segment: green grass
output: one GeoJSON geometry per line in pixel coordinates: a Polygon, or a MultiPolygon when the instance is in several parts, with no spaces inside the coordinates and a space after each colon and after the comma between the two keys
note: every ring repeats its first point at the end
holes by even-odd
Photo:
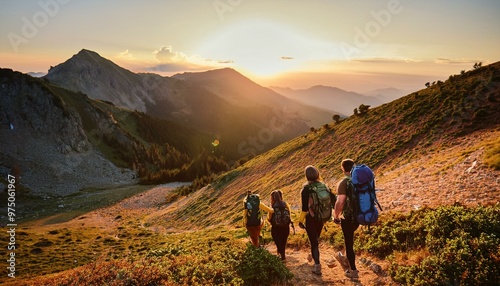
{"type": "MultiPolygon", "coordinates": [[[[45,223],[52,224],[68,221],[80,215],[98,208],[108,206],[116,203],[126,198],[144,191],[152,187],[141,185],[132,185],[113,188],[91,188],[85,189],[66,197],[49,197],[43,198],[38,196],[34,196],[26,192],[17,192],[16,201],[18,205],[16,209],[16,221],[19,223],[24,223],[32,220],[50,217],[52,218],[45,223]]],[[[0,199],[7,202],[7,193],[1,191],[0,199]]]]}
{"type": "Polygon", "coordinates": [[[500,138],[497,138],[496,140],[486,143],[486,150],[484,156],[484,163],[492,168],[496,170],[500,170],[500,138]]]}

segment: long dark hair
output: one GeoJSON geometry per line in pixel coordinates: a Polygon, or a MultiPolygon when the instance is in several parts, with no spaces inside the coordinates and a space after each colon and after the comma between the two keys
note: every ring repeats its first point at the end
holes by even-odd
{"type": "Polygon", "coordinates": [[[283,201],[283,194],[281,190],[274,190],[271,194],[271,206],[274,206],[275,203],[283,201]]]}

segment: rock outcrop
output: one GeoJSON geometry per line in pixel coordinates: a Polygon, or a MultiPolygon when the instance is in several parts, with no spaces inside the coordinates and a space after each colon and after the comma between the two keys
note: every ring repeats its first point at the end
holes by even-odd
{"type": "MultiPolygon", "coordinates": [[[[128,169],[119,168],[105,158],[89,140],[83,127],[82,118],[75,108],[65,102],[45,84],[38,79],[3,68],[0,72],[0,172],[4,178],[16,168],[20,171],[18,181],[35,195],[49,194],[54,195],[66,195],[76,192],[85,187],[129,184],[135,182],[135,173],[128,169]]],[[[98,111],[87,108],[90,116],[96,118],[101,117],[101,122],[105,123],[98,111]]]]}

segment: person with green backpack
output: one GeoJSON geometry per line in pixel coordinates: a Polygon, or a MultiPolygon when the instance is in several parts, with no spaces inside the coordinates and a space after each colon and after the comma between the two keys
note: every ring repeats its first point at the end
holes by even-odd
{"type": "MultiPolygon", "coordinates": [[[[354,233],[359,226],[356,216],[356,204],[353,200],[352,191],[353,193],[352,184],[350,183],[351,177],[351,171],[355,164],[352,159],[346,159],[341,162],[341,168],[345,177],[337,183],[337,196],[338,198],[335,205],[334,214],[334,222],[340,225],[343,233],[347,259],[348,260],[349,268],[345,272],[345,276],[352,278],[358,278],[358,271],[355,264],[354,239],[354,233]]],[[[346,265],[345,257],[339,252],[336,257],[342,265],[346,265]]]]}
{"type": "Polygon", "coordinates": [[[307,181],[303,186],[301,193],[301,209],[302,211],[299,218],[299,226],[306,230],[311,247],[311,256],[314,261],[313,274],[320,275],[322,274],[321,269],[319,247],[319,238],[325,223],[331,219],[333,206],[335,203],[336,197],[330,190],[321,180],[319,170],[315,167],[309,164],[305,169],[305,174],[307,181]]]}
{"type": "Polygon", "coordinates": [[[259,194],[254,194],[249,190],[243,202],[244,206],[243,215],[243,223],[246,228],[248,232],[253,246],[258,247],[260,246],[259,238],[260,238],[262,228],[264,221],[262,218],[261,210],[268,212],[270,216],[274,210],[270,208],[261,202],[259,194]]]}

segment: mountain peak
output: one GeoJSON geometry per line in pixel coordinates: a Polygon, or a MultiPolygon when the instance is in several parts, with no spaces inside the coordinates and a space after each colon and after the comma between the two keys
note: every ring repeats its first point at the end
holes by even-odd
{"type": "Polygon", "coordinates": [[[77,55],[82,55],[86,54],[99,55],[98,53],[84,48],[83,49],[79,51],[77,55]]]}
{"type": "Polygon", "coordinates": [[[87,49],[83,49],[64,62],[55,66],[50,68],[48,73],[45,77],[53,83],[70,90],[82,92],[95,99],[110,101],[117,106],[124,107],[133,110],[145,111],[145,99],[141,97],[137,98],[136,94],[129,92],[142,84],[140,76],[130,71],[119,66],[95,52],[87,49]]]}
{"type": "Polygon", "coordinates": [[[91,61],[97,62],[98,61],[109,61],[103,57],[96,52],[89,50],[85,49],[81,49],[77,54],[73,55],[73,57],[68,60],[72,60],[76,59],[80,60],[91,61]]]}
{"type": "Polygon", "coordinates": [[[48,72],[47,77],[54,77],[54,75],[67,70],[72,66],[81,66],[83,63],[98,64],[112,63],[99,55],[99,54],[93,51],[85,49],[83,49],[74,55],[63,63],[56,66],[50,68],[48,72]]]}
{"type": "Polygon", "coordinates": [[[97,58],[95,57],[105,59],[102,57],[96,52],[89,50],[85,49],[81,49],[77,54],[73,55],[73,59],[74,57],[79,58],[83,57],[86,58],[88,57],[97,58]]]}

